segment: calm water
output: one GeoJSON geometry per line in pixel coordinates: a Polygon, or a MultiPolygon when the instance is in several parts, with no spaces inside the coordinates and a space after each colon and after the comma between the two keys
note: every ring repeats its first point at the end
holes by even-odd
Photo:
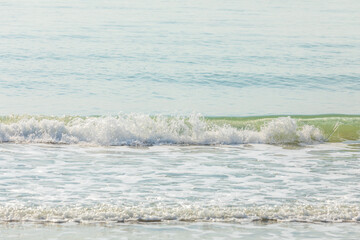
{"type": "Polygon", "coordinates": [[[194,111],[207,115],[238,116],[280,114],[303,114],[336,113],[359,114],[360,90],[360,4],[357,0],[343,1],[311,1],[291,2],[283,0],[273,1],[187,1],[119,1],[115,0],[99,1],[16,1],[0,1],[0,110],[2,114],[60,114],[81,115],[129,112],[172,114],[187,114],[194,111]]]}
{"type": "Polygon", "coordinates": [[[270,239],[360,239],[360,205],[360,2],[354,0],[342,1],[214,1],[118,1],[114,0],[100,1],[0,1],[0,239],[270,239]]]}

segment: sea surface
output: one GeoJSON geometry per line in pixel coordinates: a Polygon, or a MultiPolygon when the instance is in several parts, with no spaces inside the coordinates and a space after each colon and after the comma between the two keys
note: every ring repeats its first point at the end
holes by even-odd
{"type": "Polygon", "coordinates": [[[355,0],[333,1],[294,1],[276,0],[234,1],[226,0],[168,1],[152,0],[120,1],[0,0],[0,239],[29,240],[52,239],[356,239],[360,237],[360,2],[355,0]]]}

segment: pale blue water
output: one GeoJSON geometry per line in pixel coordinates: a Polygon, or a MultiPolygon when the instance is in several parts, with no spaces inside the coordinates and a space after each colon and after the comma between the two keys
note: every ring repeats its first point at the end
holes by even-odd
{"type": "Polygon", "coordinates": [[[195,1],[120,1],[0,0],[0,239],[291,239],[358,239],[360,216],[360,175],[359,116],[317,116],[326,113],[360,115],[360,2],[355,0],[333,1],[264,1],[199,0],[195,1]],[[205,120],[198,113],[207,116],[251,116],[312,114],[312,119],[279,118],[205,120]],[[98,115],[103,117],[81,118],[81,116],[98,115]]]}
{"type": "Polygon", "coordinates": [[[359,2],[354,0],[346,1],[304,1],[298,2],[280,1],[185,1],[114,1],[20,1],[0,2],[0,108],[1,114],[62,114],[81,115],[129,112],[172,114],[187,114],[194,111],[207,115],[240,116],[278,114],[305,114],[336,113],[359,114],[360,90],[360,49],[359,2]]]}

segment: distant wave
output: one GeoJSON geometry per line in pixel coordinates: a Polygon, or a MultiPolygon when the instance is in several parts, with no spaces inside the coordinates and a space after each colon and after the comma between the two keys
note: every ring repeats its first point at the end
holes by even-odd
{"type": "Polygon", "coordinates": [[[298,118],[290,117],[236,118],[206,118],[197,113],[187,117],[161,116],[152,116],[144,114],[121,114],[116,116],[81,117],[77,116],[54,117],[48,116],[21,116],[13,115],[0,117],[0,142],[27,143],[77,144],[88,144],[109,146],[130,145],[167,145],[171,144],[188,145],[235,144],[257,143],[272,144],[310,144],[331,141],[355,140],[359,138],[360,122],[360,117],[341,117],[337,116],[329,117],[298,118]]]}
{"type": "Polygon", "coordinates": [[[40,206],[36,207],[24,206],[0,206],[0,222],[10,222],[63,223],[71,222],[84,223],[93,223],[100,222],[104,223],[129,222],[156,222],[179,221],[216,222],[253,222],[257,221],[268,222],[306,222],[310,223],[323,222],[360,222],[360,206],[356,204],[341,205],[337,204],[317,204],[313,205],[299,204],[291,204],[276,206],[229,207],[212,206],[204,207],[193,205],[183,205],[168,207],[162,205],[149,207],[143,206],[120,206],[114,205],[103,204],[92,206],[78,206],[50,207],[40,206]]]}

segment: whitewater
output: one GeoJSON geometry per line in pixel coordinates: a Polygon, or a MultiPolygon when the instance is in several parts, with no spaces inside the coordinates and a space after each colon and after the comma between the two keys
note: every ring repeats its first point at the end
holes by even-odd
{"type": "Polygon", "coordinates": [[[93,231],[96,236],[116,237],[118,231],[125,231],[125,237],[131,237],[134,231],[139,231],[155,238],[166,235],[156,233],[157,229],[176,231],[179,239],[189,235],[199,239],[204,234],[216,235],[215,231],[229,238],[238,237],[254,228],[260,228],[254,232],[259,235],[264,227],[270,231],[279,234],[290,233],[296,235],[306,230],[306,236],[313,236],[325,230],[335,236],[344,235],[352,238],[360,221],[359,188],[359,176],[358,172],[360,155],[359,141],[338,142],[332,143],[326,142],[266,144],[261,143],[224,145],[161,144],[155,145],[143,144],[115,146],[93,144],[55,144],[50,141],[46,143],[24,142],[4,142],[0,144],[0,222],[4,236],[15,236],[20,233],[30,239],[36,238],[33,229],[44,231],[44,238],[57,237],[61,234],[74,233],[78,236],[86,237],[86,232],[93,231]],[[316,224],[322,224],[320,231],[316,224]],[[341,232],[338,227],[350,233],[341,232]]]}
{"type": "MultiPolygon", "coordinates": [[[[325,141],[325,139],[320,130],[315,127],[309,125],[305,125],[301,127],[297,126],[296,120],[286,117],[278,118],[267,123],[258,131],[250,129],[250,125],[244,129],[238,129],[228,125],[217,125],[205,120],[201,115],[193,115],[189,117],[173,117],[151,116],[140,114],[125,114],[112,117],[90,117],[86,118],[72,117],[67,123],[62,120],[42,118],[38,119],[31,117],[20,117],[18,121],[6,124],[1,123],[0,128],[0,142],[29,143],[62,143],[66,144],[85,143],[113,146],[120,145],[142,145],[175,144],[205,145],[216,144],[272,143],[308,143],[325,141]]],[[[17,117],[9,117],[15,119],[17,117]]]]}
{"type": "MultiPolygon", "coordinates": [[[[185,116],[152,115],[135,113],[122,115],[91,116],[8,115],[0,118],[0,223],[7,238],[20,233],[30,240],[39,237],[31,230],[42,224],[45,238],[61,238],[60,234],[76,232],[76,236],[87,237],[86,232],[93,231],[95,235],[110,238],[117,236],[117,230],[125,231],[125,238],[133,237],[132,232],[139,231],[154,238],[165,235],[153,234],[158,228],[171,232],[175,231],[178,239],[190,236],[201,239],[205,233],[215,238],[217,232],[228,238],[237,238],[259,224],[277,224],[266,231],[276,234],[290,233],[297,237],[299,232],[313,224],[331,224],[323,226],[333,235],[340,234],[336,224],[345,224],[340,227],[354,232],[360,222],[359,187],[360,139],[360,117],[355,115],[272,116],[260,117],[205,117],[200,114],[185,116]],[[60,225],[61,233],[54,230],[60,225]],[[107,233],[100,232],[104,227],[107,233]]],[[[307,230],[306,236],[313,236],[318,230],[307,230]]],[[[260,235],[263,227],[254,232],[260,235]]]]}
{"type": "Polygon", "coordinates": [[[0,118],[0,142],[31,143],[88,144],[110,146],[133,145],[162,145],[166,144],[199,145],[230,144],[262,143],[273,144],[309,144],[329,141],[331,137],[335,141],[334,132],[339,140],[358,140],[359,134],[360,116],[335,116],[331,117],[317,116],[297,117],[298,119],[287,117],[270,118],[260,117],[250,120],[246,118],[205,118],[199,114],[194,114],[188,117],[151,116],[144,114],[121,114],[114,116],[80,117],[73,116],[57,117],[35,116],[5,116],[0,118]],[[315,121],[318,126],[304,123],[304,121],[311,123],[315,121]]]}

